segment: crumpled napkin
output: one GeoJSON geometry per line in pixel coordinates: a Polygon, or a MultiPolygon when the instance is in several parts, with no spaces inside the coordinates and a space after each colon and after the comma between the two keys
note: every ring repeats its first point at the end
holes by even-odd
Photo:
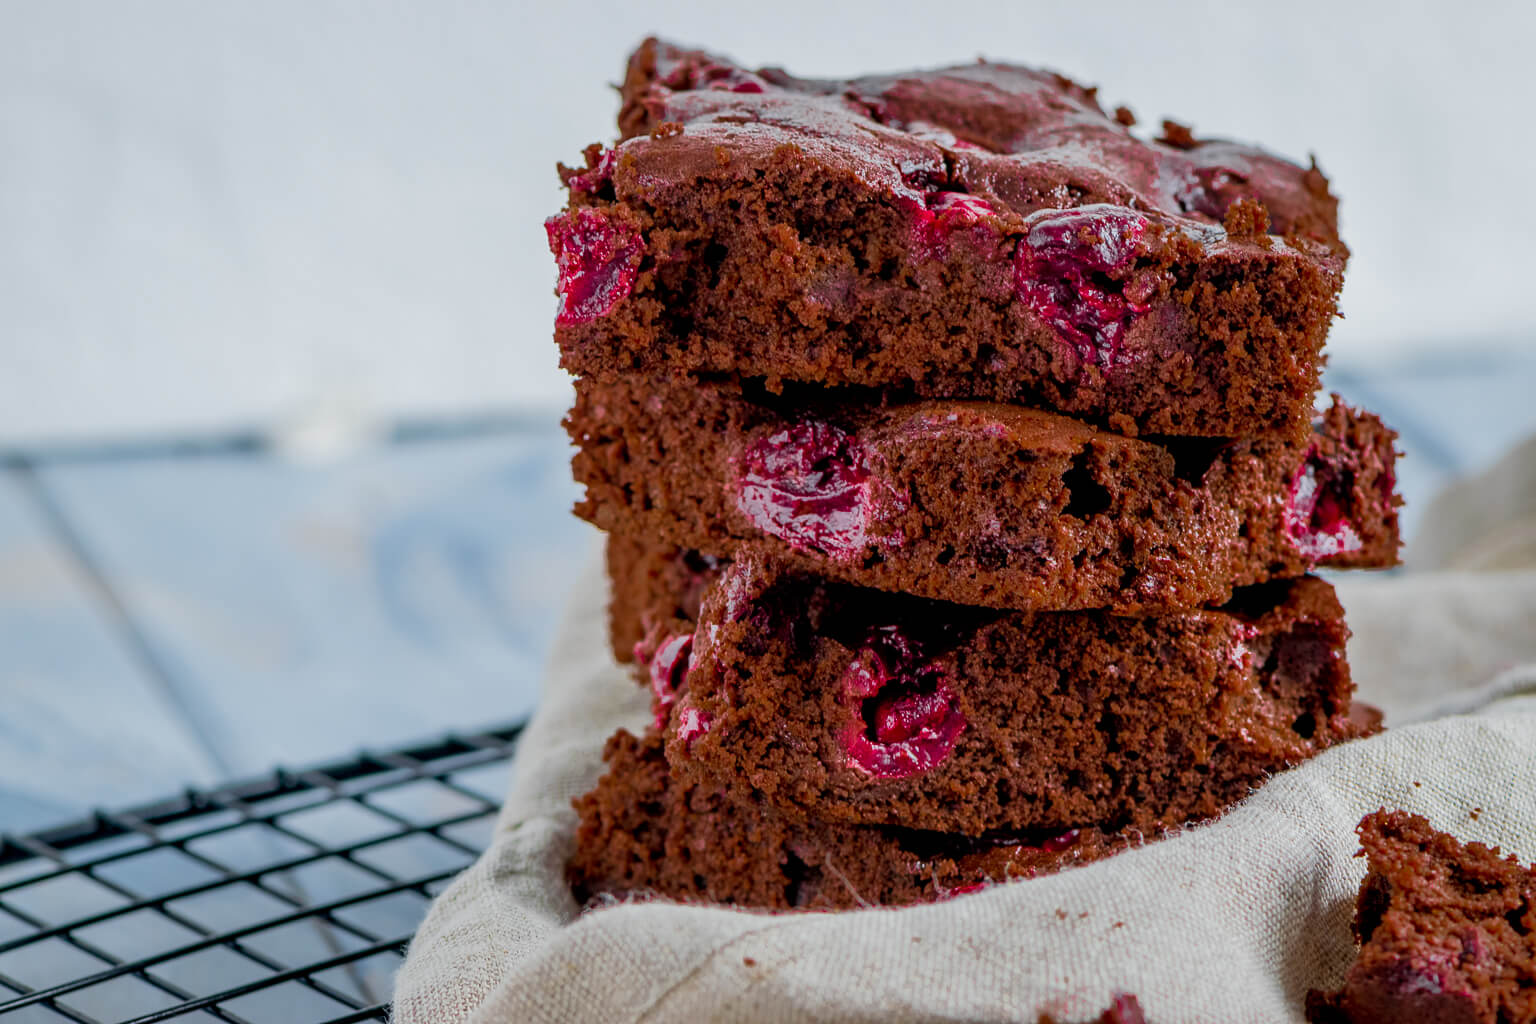
{"type": "Polygon", "coordinates": [[[397,979],[394,1020],[402,1024],[610,1021],[1030,1021],[1045,1011],[1069,1021],[1091,1019],[1119,992],[1135,992],[1153,1023],[1299,1021],[1307,988],[1337,986],[1355,953],[1349,925],[1362,872],[1353,828],[1363,814],[1385,805],[1424,814],[1437,826],[1536,861],[1536,544],[1536,488],[1507,481],[1536,481],[1536,445],[1527,445],[1493,470],[1435,500],[1409,562],[1420,571],[1337,580],[1354,636],[1349,655],[1362,697],[1387,711],[1387,733],[1341,746],[1276,777],[1220,820],[1079,869],[988,889],[935,905],[831,914],[774,915],[660,902],[623,903],[582,915],[562,881],[577,819],[569,801],[595,785],[604,741],[620,725],[639,733],[647,719],[646,694],[609,660],[603,634],[606,591],[595,561],[579,585],[551,659],[543,702],[518,747],[509,794],[491,848],[437,899],[414,940],[397,979]]]}

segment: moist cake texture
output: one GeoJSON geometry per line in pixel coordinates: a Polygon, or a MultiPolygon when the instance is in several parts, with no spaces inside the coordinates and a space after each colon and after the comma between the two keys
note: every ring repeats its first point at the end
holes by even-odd
{"type": "Polygon", "coordinates": [[[1311,577],[1246,589],[1226,608],[1138,619],[1097,612],[999,613],[831,584],[749,557],[724,567],[705,593],[696,631],[655,638],[643,652],[673,771],[770,808],[786,820],[895,825],[977,837],[997,830],[1156,827],[1216,816],[1270,776],[1332,745],[1375,730],[1375,721],[1358,718],[1344,652],[1347,631],[1330,585],[1311,577]]]}
{"type": "Polygon", "coordinates": [[[1354,929],[1361,948],[1338,993],[1309,992],[1306,1011],[1313,1024],[1396,1024],[1403,1021],[1431,1024],[1528,1024],[1536,1019],[1536,869],[1481,843],[1463,843],[1433,828],[1425,818],[1400,811],[1381,810],[1365,817],[1357,828],[1369,869],[1359,893],[1354,929]]]}
{"type": "Polygon", "coordinates": [[[1303,574],[1313,567],[1385,567],[1396,563],[1399,543],[1393,431],[1336,399],[1303,441],[1132,440],[1053,414],[994,403],[936,400],[890,405],[809,398],[746,397],[729,387],[634,377],[606,383],[581,380],[566,425],[577,446],[572,473],[587,490],[575,513],[603,529],[641,535],[720,558],[759,552],[834,580],[972,605],[1018,609],[1109,609],[1124,613],[1153,613],[1222,603],[1236,587],[1303,574]]]}
{"type": "Polygon", "coordinates": [[[623,87],[620,143],[588,148],[584,167],[561,168],[569,205],[546,224],[561,298],[555,333],[566,369],[605,380],[637,371],[874,387],[898,394],[989,399],[1056,410],[1132,433],[1245,437],[1304,435],[1347,253],[1337,234],[1336,202],[1322,173],[1239,143],[1201,139],[1170,121],[1152,141],[1131,132],[1129,111],[1105,112],[1091,90],[1060,75],[998,63],[833,81],[743,69],[722,58],[650,40],[632,56],[623,87]]]}
{"type": "Polygon", "coordinates": [[[673,777],[668,769],[659,735],[650,730],[642,739],[622,730],[609,739],[604,756],[609,768],[594,790],[574,801],[581,821],[567,875],[578,901],[588,903],[607,897],[654,897],[773,910],[838,910],[930,902],[950,898],[999,882],[1038,876],[1106,857],[1156,837],[1137,834],[1110,835],[1096,829],[993,836],[979,841],[915,831],[787,822],[760,807],[736,802],[717,789],[673,777]]]}

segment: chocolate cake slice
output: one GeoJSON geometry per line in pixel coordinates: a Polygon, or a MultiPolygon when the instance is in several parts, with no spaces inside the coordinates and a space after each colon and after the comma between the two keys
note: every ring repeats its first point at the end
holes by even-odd
{"type": "Polygon", "coordinates": [[[731,800],[720,789],[672,777],[663,754],[661,738],[652,730],[640,739],[622,730],[609,739],[604,756],[610,768],[593,791],[574,801],[581,820],[567,875],[577,899],[585,904],[606,897],[660,896],[676,900],[776,910],[834,910],[911,904],[945,899],[1011,879],[1033,877],[1102,858],[1156,837],[1133,833],[1109,834],[1093,828],[993,836],[981,841],[914,831],[786,822],[765,809],[731,800]]]}
{"type": "Polygon", "coordinates": [[[558,270],[556,337],[567,370],[609,380],[635,371],[874,387],[901,394],[988,399],[1052,409],[1131,433],[1294,438],[1304,435],[1347,253],[1337,234],[1336,202],[1322,173],[1239,143],[1202,139],[1170,121],[1153,140],[1134,133],[1128,110],[1104,111],[1093,90],[1056,74],[996,62],[843,80],[802,80],[777,69],[747,70],[719,57],[650,39],[632,55],[622,90],[621,142],[587,149],[585,167],[561,168],[569,205],[545,225],[558,270]]]}
{"type": "Polygon", "coordinates": [[[978,836],[997,830],[1154,827],[1216,816],[1271,775],[1341,741],[1375,731],[1376,720],[1353,717],[1352,686],[1343,654],[1347,629],[1330,585],[1311,577],[1244,590],[1225,608],[1135,619],[1100,613],[998,613],[828,583],[750,556],[722,568],[705,594],[696,631],[653,637],[642,649],[674,771],[743,800],[762,802],[786,820],[891,825],[978,836]]]}
{"type": "Polygon", "coordinates": [[[636,377],[611,382],[577,381],[577,402],[565,421],[576,447],[573,475],[587,490],[575,513],[604,529],[635,533],[712,555],[765,554],[830,579],[971,605],[1028,610],[1105,609],[1146,614],[1222,603],[1235,587],[1303,574],[1313,567],[1382,567],[1396,564],[1399,543],[1393,433],[1372,415],[1352,410],[1336,398],[1303,441],[1130,440],[1059,415],[994,403],[936,400],[884,406],[853,401],[750,399],[728,387],[636,377]]]}
{"type": "Polygon", "coordinates": [[[1536,869],[1481,843],[1463,843],[1433,828],[1425,818],[1404,812],[1380,810],[1364,817],[1358,828],[1369,871],[1360,890],[1353,930],[1362,947],[1338,993],[1309,992],[1306,1015],[1315,1024],[1528,1024],[1536,1020],[1536,869]]]}

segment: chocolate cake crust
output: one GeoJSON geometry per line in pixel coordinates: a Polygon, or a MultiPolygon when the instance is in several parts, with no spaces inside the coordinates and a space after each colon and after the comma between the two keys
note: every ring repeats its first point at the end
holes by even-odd
{"type": "Polygon", "coordinates": [[[555,333],[567,370],[608,380],[634,371],[874,387],[900,394],[988,399],[1056,410],[1132,433],[1298,437],[1304,434],[1347,252],[1336,232],[1336,203],[1321,172],[1237,143],[1200,139],[1174,123],[1147,141],[1100,107],[1094,92],[1056,74],[996,63],[838,81],[799,79],[777,70],[750,71],[708,54],[650,40],[633,55],[625,81],[619,145],[588,148],[585,166],[561,169],[569,206],[546,224],[562,297],[555,333]]]}
{"type": "Polygon", "coordinates": [[[577,400],[565,423],[577,446],[572,473],[587,490],[575,513],[605,530],[638,535],[717,557],[760,553],[839,581],[971,605],[1026,610],[1108,609],[1126,614],[1148,614],[1220,604],[1238,587],[1302,574],[1314,567],[1384,567],[1396,564],[1399,541],[1393,433],[1372,415],[1352,410],[1336,398],[1303,441],[1216,441],[1127,439],[1058,415],[993,403],[930,401],[891,405],[828,400],[821,393],[795,400],[747,397],[724,385],[674,384],[644,377],[606,383],[577,381],[577,400]]]}

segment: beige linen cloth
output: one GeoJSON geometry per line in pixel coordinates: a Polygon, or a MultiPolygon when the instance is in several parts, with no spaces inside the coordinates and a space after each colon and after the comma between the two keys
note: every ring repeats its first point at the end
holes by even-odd
{"type": "Polygon", "coordinates": [[[1299,1021],[1306,989],[1336,985],[1354,955],[1349,923],[1363,869],[1353,828],[1364,814],[1383,805],[1424,813],[1437,826],[1536,860],[1536,444],[1529,444],[1487,473],[1433,502],[1405,573],[1345,576],[1338,584],[1354,633],[1349,656],[1363,697],[1387,710],[1389,732],[1340,747],[1273,779],[1222,819],[1119,856],[1043,879],[1000,885],[937,905],[843,913],[774,915],[636,901],[581,914],[561,879],[576,823],[569,801],[595,784],[604,739],[621,725],[638,732],[647,719],[645,694],[610,662],[603,633],[604,588],[595,569],[582,581],[551,661],[543,703],[522,740],[494,843],[433,905],[398,976],[394,1021],[405,1024],[619,1021],[1033,1021],[1045,1010],[1071,1022],[1092,1018],[1119,992],[1135,992],[1153,1024],[1299,1021]]]}

